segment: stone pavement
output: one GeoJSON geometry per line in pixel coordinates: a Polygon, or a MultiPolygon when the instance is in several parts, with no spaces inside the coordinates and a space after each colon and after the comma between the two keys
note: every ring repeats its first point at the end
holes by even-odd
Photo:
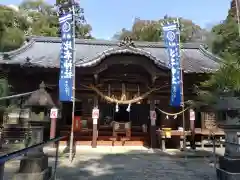
{"type": "MultiPolygon", "coordinates": [[[[224,156],[225,148],[216,148],[216,154],[219,156],[224,156]]],[[[213,152],[213,148],[204,148],[204,150],[209,152],[213,152]]]]}
{"type": "MultiPolygon", "coordinates": [[[[129,148],[116,148],[100,147],[96,149],[88,148],[83,148],[77,149],[74,161],[70,164],[67,156],[60,154],[57,172],[57,180],[162,180],[212,180],[216,180],[216,176],[215,169],[211,166],[206,158],[179,158],[176,156],[172,156],[163,152],[156,151],[143,148],[137,148],[133,149],[129,148]]],[[[5,179],[10,180],[14,172],[16,172],[19,167],[19,161],[15,160],[6,164],[5,169],[5,179]]],[[[54,157],[50,157],[49,160],[50,161],[49,165],[53,167],[54,161],[54,157]]],[[[46,154],[52,154],[49,150],[46,154]]]]}
{"type": "Polygon", "coordinates": [[[89,153],[77,151],[74,161],[70,164],[67,158],[60,158],[57,173],[58,180],[161,180],[159,179],[168,180],[216,180],[216,174],[214,169],[203,158],[191,159],[178,158],[172,157],[163,153],[158,153],[147,150],[130,150],[132,151],[121,153],[114,153],[113,151],[109,152],[105,151],[105,153],[87,152],[89,153]]]}
{"type": "MultiPolygon", "coordinates": [[[[192,150],[188,148],[185,152],[181,151],[177,149],[167,149],[165,152],[170,155],[172,156],[183,157],[187,156],[188,158],[207,157],[213,157],[213,148],[209,147],[211,148],[197,148],[196,150],[192,150]]],[[[216,148],[215,153],[216,153],[216,157],[223,156],[224,154],[225,148],[216,148]]]]}

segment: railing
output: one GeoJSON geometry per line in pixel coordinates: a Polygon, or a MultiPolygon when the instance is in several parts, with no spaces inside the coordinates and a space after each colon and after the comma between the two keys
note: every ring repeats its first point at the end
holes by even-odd
{"type": "MultiPolygon", "coordinates": [[[[18,168],[18,169],[13,170],[9,170],[8,167],[9,167],[12,168],[14,167],[11,163],[14,163],[11,161],[15,160],[18,161],[24,158],[26,158],[28,157],[28,153],[33,153],[39,150],[39,149],[43,149],[48,145],[52,145],[52,146],[55,151],[55,155],[51,155],[51,157],[55,158],[53,162],[49,163],[53,165],[49,165],[51,166],[50,178],[48,179],[55,180],[56,180],[56,176],[57,168],[59,153],[59,141],[67,137],[65,135],[64,137],[60,137],[52,139],[49,140],[49,141],[36,144],[26,148],[19,150],[6,154],[2,155],[0,158],[0,180],[8,179],[12,179],[14,175],[19,168],[20,167],[16,167],[14,168],[18,168]],[[6,166],[9,162],[10,163],[9,165],[7,168],[6,166]],[[7,172],[4,171],[8,168],[7,172]]],[[[49,152],[42,152],[48,157],[50,157],[49,152]]],[[[48,161],[49,162],[49,158],[48,161]]]]}

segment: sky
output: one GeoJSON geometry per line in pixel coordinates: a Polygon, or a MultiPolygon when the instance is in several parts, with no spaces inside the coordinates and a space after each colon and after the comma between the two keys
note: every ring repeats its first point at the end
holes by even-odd
{"type": "MultiPolygon", "coordinates": [[[[115,33],[121,31],[122,28],[131,29],[133,22],[136,17],[142,19],[153,20],[157,20],[161,18],[166,14],[170,16],[179,17],[190,19],[195,23],[205,28],[224,20],[227,15],[231,0],[146,0],[80,0],[81,5],[84,9],[84,14],[87,21],[93,28],[92,35],[99,39],[111,39],[115,33]]],[[[22,0],[0,0],[0,4],[11,4],[18,5],[22,0]]],[[[54,0],[47,0],[47,2],[54,3],[54,0]]]]}

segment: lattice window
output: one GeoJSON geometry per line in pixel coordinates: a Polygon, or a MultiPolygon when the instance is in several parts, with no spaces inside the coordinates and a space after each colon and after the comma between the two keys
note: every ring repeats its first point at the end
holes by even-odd
{"type": "Polygon", "coordinates": [[[201,117],[202,121],[203,125],[202,123],[202,128],[212,130],[210,129],[215,129],[217,128],[216,117],[216,113],[212,112],[201,112],[201,117]]]}

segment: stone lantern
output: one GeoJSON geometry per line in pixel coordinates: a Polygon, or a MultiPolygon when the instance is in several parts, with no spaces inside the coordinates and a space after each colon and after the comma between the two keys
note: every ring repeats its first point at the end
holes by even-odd
{"type": "MultiPolygon", "coordinates": [[[[39,89],[33,93],[25,103],[24,106],[29,109],[29,118],[28,122],[30,131],[31,129],[30,142],[28,146],[44,142],[44,136],[45,131],[48,132],[49,134],[49,129],[46,131],[46,129],[50,124],[49,110],[55,106],[52,99],[45,89],[44,83],[42,82],[39,89]]],[[[20,167],[19,171],[14,177],[15,180],[26,179],[27,176],[30,179],[35,179],[44,180],[49,178],[51,171],[48,167],[48,158],[43,152],[43,146],[33,151],[31,151],[22,159],[20,163],[20,167]]],[[[45,138],[45,140],[49,139],[49,136],[45,138]]]]}
{"type": "Polygon", "coordinates": [[[47,92],[45,89],[45,84],[42,82],[39,87],[39,90],[35,91],[27,100],[23,106],[30,109],[30,117],[28,123],[30,125],[30,129],[32,130],[32,137],[30,145],[36,144],[49,139],[49,135],[46,133],[49,133],[49,129],[50,121],[49,112],[51,108],[55,107],[55,105],[51,97],[47,92]]]}
{"type": "Polygon", "coordinates": [[[225,151],[224,156],[220,157],[219,158],[219,166],[217,169],[217,176],[219,180],[224,180],[226,179],[231,180],[240,179],[240,168],[239,170],[240,162],[240,100],[236,97],[224,97],[220,99],[219,99],[216,104],[214,108],[218,113],[219,117],[218,126],[225,131],[225,151]]]}

